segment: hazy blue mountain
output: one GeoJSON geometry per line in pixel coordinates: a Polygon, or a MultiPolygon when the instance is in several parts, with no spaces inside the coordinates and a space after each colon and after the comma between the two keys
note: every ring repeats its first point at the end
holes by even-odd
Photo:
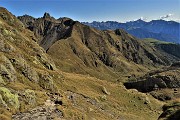
{"type": "Polygon", "coordinates": [[[140,19],[139,19],[135,21],[132,21],[124,23],[120,23],[115,21],[111,21],[101,22],[94,21],[90,23],[86,22],[84,22],[82,23],[90,26],[101,30],[112,29],[112,30],[121,28],[124,29],[131,34],[139,38],[153,38],[158,39],[164,41],[179,43],[180,43],[180,23],[173,21],[157,20],[153,20],[149,22],[146,22],[140,19]]]}

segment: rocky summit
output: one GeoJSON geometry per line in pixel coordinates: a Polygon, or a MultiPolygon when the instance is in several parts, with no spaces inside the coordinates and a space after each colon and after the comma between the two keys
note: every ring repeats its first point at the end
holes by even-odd
{"type": "Polygon", "coordinates": [[[27,15],[16,17],[6,9],[1,7],[0,10],[0,120],[81,120],[107,120],[111,119],[116,120],[143,120],[170,119],[175,120],[179,118],[178,114],[179,110],[179,96],[180,79],[179,77],[180,45],[178,44],[150,39],[143,41],[131,35],[122,29],[110,30],[98,30],[85,25],[66,17],[56,19],[48,13],[44,13],[43,17],[37,18],[27,15]]]}

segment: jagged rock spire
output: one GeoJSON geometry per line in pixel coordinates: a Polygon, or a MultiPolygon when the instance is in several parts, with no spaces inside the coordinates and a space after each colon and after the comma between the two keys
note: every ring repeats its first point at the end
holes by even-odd
{"type": "Polygon", "coordinates": [[[50,18],[51,17],[49,13],[45,12],[43,18],[50,18]]]}

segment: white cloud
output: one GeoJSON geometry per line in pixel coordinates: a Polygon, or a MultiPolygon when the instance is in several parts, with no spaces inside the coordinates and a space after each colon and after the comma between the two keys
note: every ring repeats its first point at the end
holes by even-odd
{"type": "Polygon", "coordinates": [[[165,19],[169,18],[173,16],[173,14],[166,14],[168,15],[160,16],[160,19],[165,19]]]}
{"type": "Polygon", "coordinates": [[[173,20],[180,23],[180,19],[175,19],[177,20],[173,20]]]}
{"type": "Polygon", "coordinates": [[[142,16],[143,17],[140,17],[141,20],[145,21],[149,20],[147,18],[142,16]]]}
{"type": "Polygon", "coordinates": [[[136,21],[140,19],[140,20],[147,21],[149,20],[145,17],[141,16],[140,18],[132,20],[132,21],[136,21]]]}

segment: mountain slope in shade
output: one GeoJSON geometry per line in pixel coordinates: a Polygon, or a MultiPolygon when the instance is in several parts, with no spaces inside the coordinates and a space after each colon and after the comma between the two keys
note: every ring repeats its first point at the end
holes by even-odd
{"type": "Polygon", "coordinates": [[[179,43],[180,43],[180,23],[179,23],[172,21],[157,20],[153,20],[149,22],[146,22],[140,19],[136,21],[125,22],[127,23],[121,23],[112,21],[102,22],[95,22],[95,21],[91,23],[85,22],[82,23],[98,29],[103,30],[110,29],[112,30],[122,28],[124,29],[131,34],[139,38],[152,38],[164,41],[179,43]]]}

